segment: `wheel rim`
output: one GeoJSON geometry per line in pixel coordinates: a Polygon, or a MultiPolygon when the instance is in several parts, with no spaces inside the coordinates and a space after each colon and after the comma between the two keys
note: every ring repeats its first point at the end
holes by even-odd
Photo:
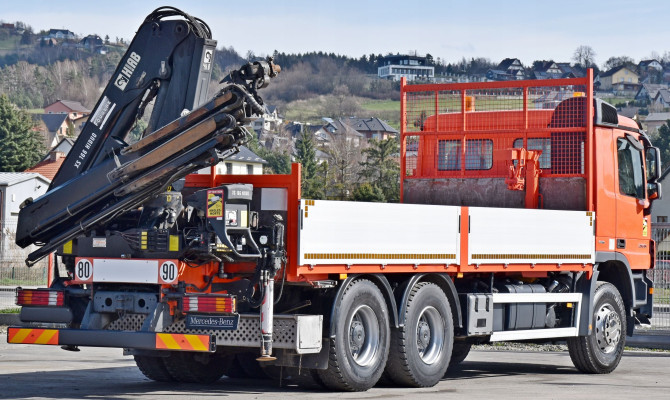
{"type": "Polygon", "coordinates": [[[427,364],[433,364],[440,358],[445,339],[444,334],[444,321],[438,310],[430,305],[422,310],[419,316],[416,327],[417,339],[417,351],[422,361],[427,364]]]}
{"type": "Polygon", "coordinates": [[[610,304],[604,304],[596,314],[596,340],[601,351],[606,354],[615,351],[616,348],[621,338],[621,320],[619,315],[610,304]]]}
{"type": "Polygon", "coordinates": [[[367,366],[372,365],[380,345],[380,327],[375,313],[372,308],[366,305],[360,305],[353,312],[348,325],[348,336],[349,351],[352,358],[355,363],[361,366],[367,366]]]}

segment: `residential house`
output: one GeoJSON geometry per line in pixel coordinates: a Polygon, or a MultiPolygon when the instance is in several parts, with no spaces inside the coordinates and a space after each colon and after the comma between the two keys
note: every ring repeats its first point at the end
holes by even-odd
{"type": "Polygon", "coordinates": [[[657,91],[656,95],[653,99],[653,108],[658,109],[662,109],[670,107],[670,89],[662,88],[657,91]]]}
{"type": "Polygon", "coordinates": [[[418,80],[428,81],[433,80],[435,75],[433,66],[429,64],[426,57],[407,55],[389,55],[381,59],[378,69],[378,77],[381,79],[387,79],[397,81],[404,77],[409,81],[418,80]]]}
{"type": "Polygon", "coordinates": [[[622,65],[599,74],[600,89],[604,91],[623,91],[635,87],[636,93],[639,88],[639,76],[629,65],[622,65]]]}
{"type": "Polygon", "coordinates": [[[370,118],[361,118],[351,117],[347,119],[343,119],[341,120],[357,131],[365,136],[367,140],[373,139],[384,140],[393,137],[397,137],[399,132],[384,121],[376,117],[370,118]]]}
{"type": "Polygon", "coordinates": [[[92,111],[83,106],[80,102],[67,100],[59,100],[49,105],[44,108],[44,112],[47,114],[68,114],[69,119],[74,122],[76,120],[91,113],[92,111]]]}
{"type": "Polygon", "coordinates": [[[661,63],[656,60],[653,59],[649,60],[643,60],[638,63],[638,73],[641,74],[645,74],[652,71],[660,72],[663,71],[663,67],[661,63]]]}
{"type": "Polygon", "coordinates": [[[34,116],[38,125],[37,129],[41,131],[44,137],[44,144],[47,149],[50,149],[57,145],[61,140],[68,136],[68,128],[70,127],[68,123],[68,114],[40,114],[34,116]]]}
{"type": "Polygon", "coordinates": [[[68,30],[64,29],[50,29],[49,33],[44,37],[53,39],[62,40],[72,40],[76,39],[76,35],[72,32],[68,30]]]}
{"type": "Polygon", "coordinates": [[[640,88],[635,96],[635,100],[640,101],[652,102],[655,97],[660,89],[667,89],[669,86],[662,84],[656,84],[642,83],[640,88]]]}
{"type": "Polygon", "coordinates": [[[0,259],[5,260],[16,256],[13,252],[17,247],[13,244],[15,235],[20,205],[28,198],[36,198],[45,193],[50,183],[50,180],[37,173],[15,172],[0,172],[0,259]]]}
{"type": "Polygon", "coordinates": [[[326,147],[330,146],[333,141],[345,139],[347,143],[352,144],[357,147],[361,145],[366,140],[366,136],[348,124],[344,118],[330,119],[332,118],[323,118],[326,123],[320,130],[316,132],[316,136],[323,135],[325,144],[326,147]]]}
{"type": "Polygon", "coordinates": [[[557,67],[561,70],[562,74],[561,78],[565,78],[586,77],[586,70],[579,65],[571,66],[570,63],[556,63],[557,67]]]}
{"type": "Polygon", "coordinates": [[[37,173],[51,181],[55,176],[62,164],[65,159],[67,153],[53,149],[52,149],[44,159],[32,167],[23,172],[30,173],[37,173]]]}
{"type": "Polygon", "coordinates": [[[283,117],[279,115],[278,110],[276,106],[266,106],[266,112],[260,117],[256,119],[252,122],[252,128],[259,136],[266,132],[278,132],[283,121],[283,117]]]}
{"type": "Polygon", "coordinates": [[[650,113],[642,122],[643,126],[648,133],[652,133],[658,130],[658,128],[667,122],[670,118],[670,112],[659,112],[657,113],[650,113]]]}
{"type": "Polygon", "coordinates": [[[109,51],[103,40],[100,36],[96,35],[88,35],[83,39],[79,42],[78,46],[82,48],[86,49],[92,52],[104,55],[109,51]]]}
{"type": "MultiPolygon", "coordinates": [[[[263,165],[267,164],[267,161],[258,156],[245,146],[239,146],[239,152],[227,158],[215,166],[217,174],[242,175],[258,175],[263,174],[263,165]]],[[[210,174],[210,168],[206,168],[198,171],[198,174],[210,174]]]]}
{"type": "Polygon", "coordinates": [[[542,61],[533,71],[533,77],[536,79],[558,79],[563,77],[563,73],[556,63],[552,61],[542,61]]]}
{"type": "Polygon", "coordinates": [[[524,68],[519,59],[513,58],[506,58],[494,69],[488,70],[486,75],[487,79],[492,80],[498,81],[515,80],[521,80],[526,79],[526,75],[524,71],[524,68]]]}
{"type": "MultiPolygon", "coordinates": [[[[653,206],[651,209],[652,223],[670,223],[670,197],[666,196],[662,196],[661,199],[654,201],[653,206]]],[[[670,174],[670,168],[667,168],[661,175],[661,177],[656,181],[664,187],[670,187],[670,180],[666,184],[666,179],[670,174]]],[[[667,240],[665,244],[667,250],[669,250],[667,240]]]]}
{"type": "MultiPolygon", "coordinates": [[[[70,138],[64,138],[55,146],[50,150],[62,153],[67,156],[72,148],[74,144],[74,140],[70,138]]],[[[45,160],[51,156],[48,154],[42,159],[45,160]]]]}

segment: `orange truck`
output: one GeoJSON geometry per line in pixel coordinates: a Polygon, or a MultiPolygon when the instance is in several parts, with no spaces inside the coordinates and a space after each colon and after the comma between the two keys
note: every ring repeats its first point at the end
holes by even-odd
{"type": "MultiPolygon", "coordinates": [[[[278,69],[270,60],[246,66],[228,77],[230,84],[210,102],[181,117],[177,106],[175,120],[129,146],[119,139],[106,146],[110,162],[102,155],[81,165],[89,170],[51,189],[44,197],[26,203],[20,214],[17,242],[45,244],[28,258],[31,263],[53,247],[59,260],[48,288],[17,290],[22,321],[50,325],[8,328],[8,343],[56,345],[70,351],[82,346],[116,347],[133,356],[143,374],[155,381],[212,382],[225,375],[258,377],[281,367],[283,378],[308,379],[333,390],[362,391],[375,385],[383,373],[396,384],[413,387],[432,387],[444,377],[448,367],[464,360],[473,344],[503,341],[566,341],[576,369],[588,373],[609,373],[619,365],[626,339],[638,323],[650,323],[653,288],[645,273],[655,263],[649,216],[651,203],[661,195],[659,152],[634,120],[618,115],[614,107],[594,97],[591,70],[585,78],[457,84],[401,85],[401,204],[388,204],[303,199],[300,188],[300,166],[295,163],[289,175],[217,175],[213,166],[208,174],[186,174],[226,158],[247,138],[244,126],[263,103],[255,89],[264,87],[278,69]],[[78,201],[68,200],[79,189],[86,191],[78,201]]],[[[122,58],[116,85],[94,111],[107,130],[128,113],[117,116],[113,94],[151,80],[136,80],[149,57],[133,44],[134,53],[122,58]]],[[[182,33],[203,21],[189,18],[186,28],[167,30],[158,16],[151,20],[152,31],[182,33]]]]}

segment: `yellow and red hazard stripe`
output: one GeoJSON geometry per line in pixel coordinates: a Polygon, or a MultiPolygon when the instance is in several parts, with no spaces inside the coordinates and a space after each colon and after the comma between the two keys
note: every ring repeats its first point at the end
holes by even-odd
{"type": "Polygon", "coordinates": [[[7,342],[13,344],[71,345],[80,346],[109,347],[124,347],[146,349],[209,352],[213,352],[216,346],[213,337],[209,335],[141,332],[121,332],[98,330],[91,331],[72,329],[48,329],[9,327],[7,333],[7,342]]]}
{"type": "Polygon", "coordinates": [[[21,328],[8,328],[8,343],[23,344],[33,344],[54,345],[58,345],[59,335],[59,331],[55,329],[43,329],[21,328]]]}
{"type": "Polygon", "coordinates": [[[193,351],[209,351],[210,345],[210,335],[182,334],[156,333],[156,349],[174,350],[193,351]]]}

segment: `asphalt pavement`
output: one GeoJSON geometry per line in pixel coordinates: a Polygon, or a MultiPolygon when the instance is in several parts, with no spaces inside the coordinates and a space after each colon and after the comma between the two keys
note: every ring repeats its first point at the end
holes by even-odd
{"type": "Polygon", "coordinates": [[[574,368],[566,351],[473,351],[462,365],[452,371],[436,387],[417,389],[390,387],[376,387],[362,393],[335,393],[322,390],[306,389],[272,380],[223,378],[215,383],[207,385],[158,383],[149,380],[140,373],[131,357],[124,357],[119,349],[84,348],[78,353],[64,351],[55,346],[7,345],[4,333],[0,333],[0,398],[14,399],[25,398],[50,399],[176,399],[226,397],[237,399],[375,399],[408,397],[426,399],[466,398],[471,399],[597,399],[666,398],[670,392],[670,381],[665,377],[670,367],[670,353],[627,351],[616,371],[607,375],[589,375],[580,373],[574,368]]]}

